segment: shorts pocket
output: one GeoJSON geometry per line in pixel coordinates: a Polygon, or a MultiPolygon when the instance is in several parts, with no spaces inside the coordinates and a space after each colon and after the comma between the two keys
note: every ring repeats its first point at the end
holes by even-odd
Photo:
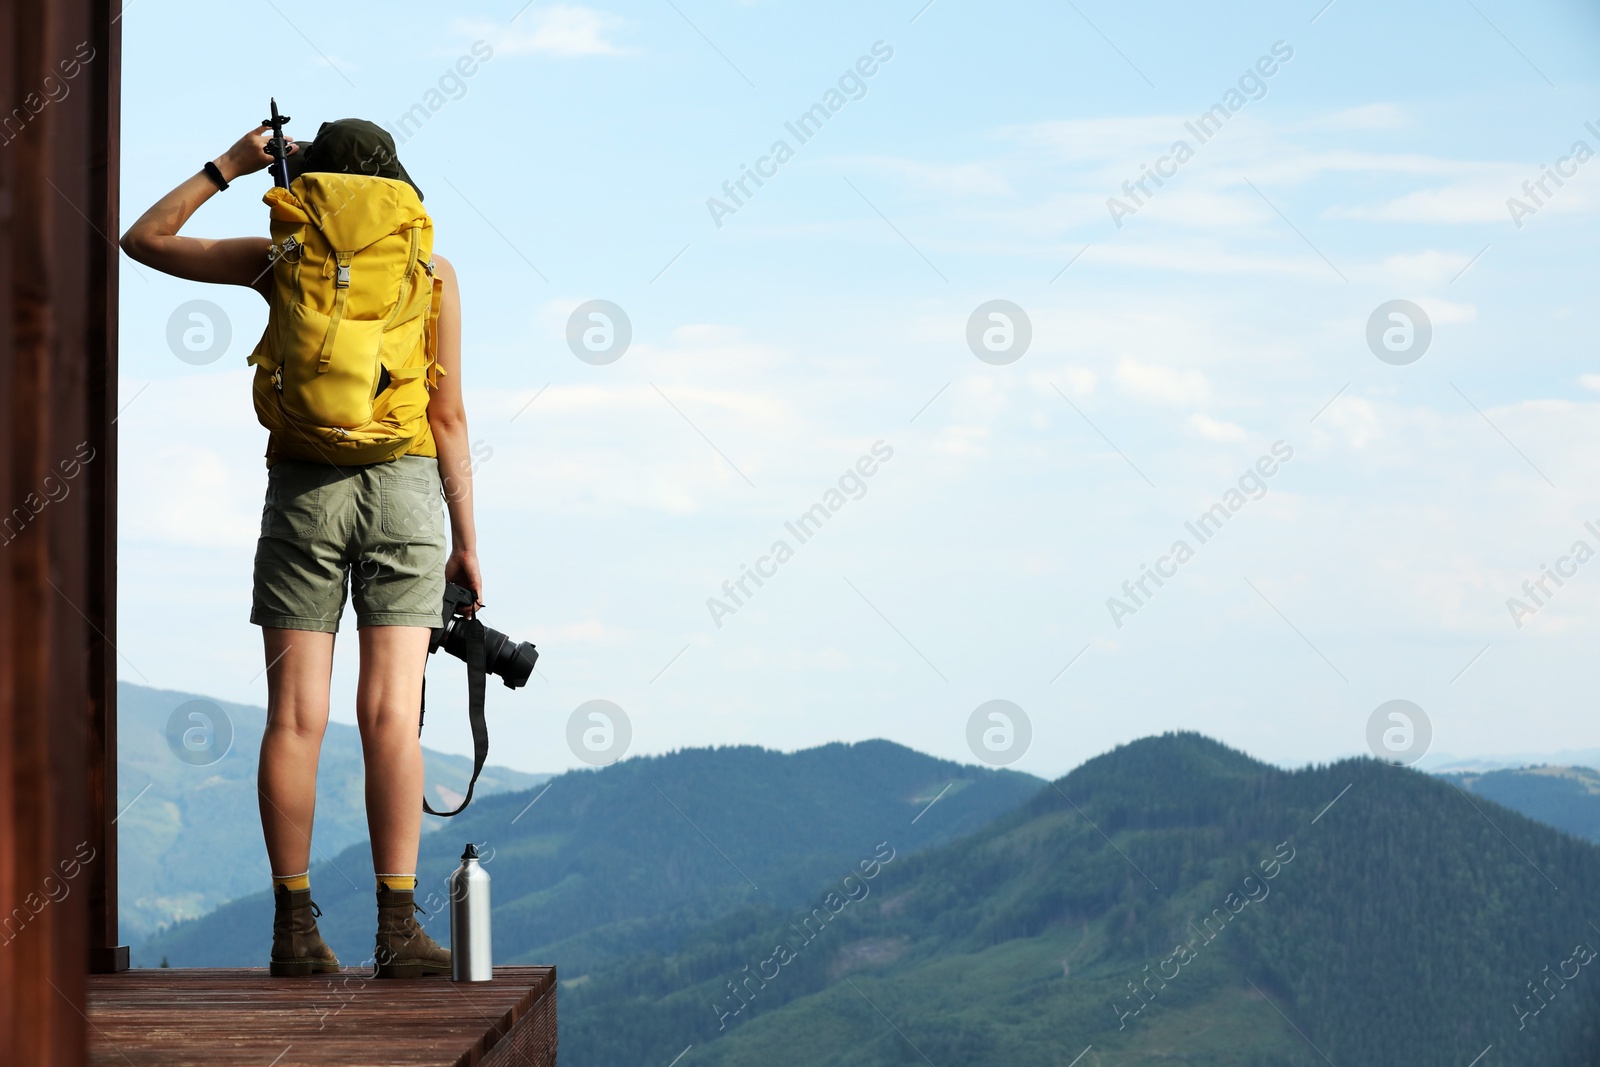
{"type": "Polygon", "coordinates": [[[297,540],[311,537],[320,526],[322,515],[321,486],[315,481],[294,478],[281,461],[270,470],[265,502],[262,513],[261,536],[282,539],[297,540]]]}
{"type": "Polygon", "coordinates": [[[433,544],[442,539],[441,498],[439,490],[428,478],[397,472],[385,472],[380,483],[381,526],[384,536],[400,543],[433,544]]]}

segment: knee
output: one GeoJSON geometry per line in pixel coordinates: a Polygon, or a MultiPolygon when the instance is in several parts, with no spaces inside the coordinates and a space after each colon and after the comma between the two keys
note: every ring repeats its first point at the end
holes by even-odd
{"type": "Polygon", "coordinates": [[[364,742],[377,742],[383,744],[395,744],[408,741],[420,744],[418,737],[418,722],[419,708],[401,708],[389,703],[358,704],[357,711],[358,726],[364,742]]]}
{"type": "Polygon", "coordinates": [[[293,706],[280,706],[269,715],[265,728],[266,735],[309,744],[320,744],[325,734],[327,719],[326,711],[318,712],[293,706]]]}

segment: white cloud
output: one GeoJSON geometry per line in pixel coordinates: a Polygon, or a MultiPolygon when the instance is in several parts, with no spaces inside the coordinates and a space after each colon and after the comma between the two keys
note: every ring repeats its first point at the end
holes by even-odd
{"type": "Polygon", "coordinates": [[[1199,412],[1190,416],[1187,422],[1188,427],[1203,438],[1218,442],[1230,442],[1242,440],[1247,436],[1247,430],[1235,423],[1214,419],[1199,412]]]}
{"type": "Polygon", "coordinates": [[[1349,130],[1366,130],[1399,129],[1410,125],[1409,119],[1398,105],[1387,103],[1379,103],[1342,110],[1320,118],[1312,124],[1315,128],[1349,130]]]}
{"type": "Polygon", "coordinates": [[[1167,147],[1183,130],[1184,116],[1136,116],[1119,118],[1050,121],[1018,126],[1003,127],[996,132],[998,136],[1051,152],[1062,162],[1125,160],[1136,157],[1156,146],[1167,147]]]}
{"type": "Polygon", "coordinates": [[[1378,205],[1332,206],[1323,213],[1326,218],[1371,221],[1394,221],[1453,224],[1508,221],[1504,189],[1498,185],[1454,185],[1413,191],[1378,205]]]}
{"type": "Polygon", "coordinates": [[[1595,201],[1582,190],[1562,189],[1539,205],[1520,187],[1521,181],[1510,168],[1503,168],[1499,180],[1488,179],[1414,191],[1380,204],[1330,207],[1322,214],[1328,218],[1370,221],[1394,221],[1443,224],[1510,223],[1542,213],[1570,215],[1592,211],[1595,201]],[[1522,205],[1518,215],[1513,215],[1508,202],[1514,197],[1522,205]]]}
{"type": "Polygon", "coordinates": [[[545,631],[553,638],[602,644],[615,644],[622,632],[619,628],[593,619],[585,620],[554,626],[545,631]]]}
{"type": "Polygon", "coordinates": [[[1083,256],[1083,260],[1207,275],[1226,274],[1259,274],[1276,276],[1333,276],[1326,265],[1308,250],[1305,255],[1246,254],[1215,243],[1202,244],[1172,241],[1137,243],[1108,242],[1095,246],[1083,256]]]}
{"type": "Polygon", "coordinates": [[[1276,218],[1270,208],[1250,191],[1223,192],[1197,188],[1179,188],[1168,192],[1161,192],[1138,211],[1138,215],[1179,226],[1234,230],[1242,226],[1264,223],[1276,218]]]}
{"type": "Polygon", "coordinates": [[[1396,174],[1445,177],[1459,179],[1482,177],[1487,172],[1498,172],[1504,169],[1502,165],[1443,158],[1414,153],[1375,152],[1345,149],[1309,151],[1290,141],[1273,138],[1263,142],[1257,156],[1262,167],[1250,179],[1260,185],[1264,182],[1280,185],[1302,184],[1328,174],[1355,174],[1372,176],[1396,174]]]}
{"type": "Polygon", "coordinates": [[[988,426],[974,425],[952,425],[941,427],[935,447],[943,454],[953,456],[975,457],[987,454],[986,444],[991,436],[991,431],[988,426]]]}
{"type": "Polygon", "coordinates": [[[1477,308],[1471,304],[1461,304],[1435,299],[1428,299],[1419,301],[1434,325],[1460,323],[1477,321],[1477,308]]]}
{"type": "Polygon", "coordinates": [[[1340,439],[1351,448],[1360,449],[1384,435],[1375,406],[1366,399],[1354,396],[1344,395],[1335,400],[1317,420],[1318,436],[1329,434],[1340,439]]]}
{"type": "Polygon", "coordinates": [[[1130,394],[1149,402],[1177,406],[1191,406],[1205,403],[1210,395],[1209,385],[1204,375],[1197,371],[1180,371],[1157,365],[1142,364],[1129,357],[1121,357],[1116,372],[1117,382],[1130,394]]]}
{"type": "Polygon", "coordinates": [[[1388,256],[1378,263],[1359,267],[1351,272],[1357,280],[1403,286],[1435,286],[1447,284],[1461,274],[1476,254],[1472,252],[1447,252],[1428,250],[1421,252],[1388,256]]]}
{"type": "Polygon", "coordinates": [[[533,54],[538,53],[563,56],[610,55],[630,54],[638,50],[616,44],[609,35],[631,24],[617,15],[580,5],[557,4],[553,6],[529,9],[508,31],[495,24],[476,22],[460,24],[468,34],[489,38],[497,52],[508,55],[533,54]]]}
{"type": "Polygon", "coordinates": [[[839,157],[840,162],[869,167],[897,177],[907,184],[926,191],[958,195],[1011,195],[1014,191],[995,165],[987,163],[933,163],[890,157],[875,156],[871,157],[839,157]]]}
{"type": "MultiPolygon", "coordinates": [[[[1098,382],[1098,377],[1094,371],[1084,367],[1068,367],[1057,375],[1059,382],[1052,378],[1044,381],[1044,388],[1056,387],[1071,397],[1082,398],[1092,394],[1098,382]]],[[[1039,385],[1037,379],[1034,384],[1039,385]]]]}

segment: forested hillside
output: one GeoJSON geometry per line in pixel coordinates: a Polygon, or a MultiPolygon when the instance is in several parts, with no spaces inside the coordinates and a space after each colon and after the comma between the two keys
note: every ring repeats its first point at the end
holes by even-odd
{"type": "Polygon", "coordinates": [[[863,853],[857,877],[818,880],[801,908],[757,906],[729,913],[666,955],[643,954],[600,970],[563,994],[563,1054],[582,1064],[666,1063],[692,1045],[684,1065],[853,1066],[913,1063],[1055,1067],[1145,1064],[1240,1065],[1593,1065],[1600,1047],[1600,976],[1592,962],[1600,933],[1591,923],[1600,876],[1600,850],[1426,775],[1364,759],[1288,772],[1265,765],[1196,734],[1144,739],[1090,761],[976,835],[916,855],[863,853]]]}

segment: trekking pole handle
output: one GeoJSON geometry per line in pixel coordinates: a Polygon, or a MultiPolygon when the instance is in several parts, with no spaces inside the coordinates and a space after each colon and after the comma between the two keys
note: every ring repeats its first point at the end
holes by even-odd
{"type": "Polygon", "coordinates": [[[286,159],[288,154],[286,142],[283,135],[283,126],[290,121],[290,116],[280,115],[274,98],[270,98],[270,117],[261,124],[270,126],[273,133],[267,144],[267,151],[275,161],[270,165],[275,185],[281,188],[288,188],[289,182],[286,159]]]}

